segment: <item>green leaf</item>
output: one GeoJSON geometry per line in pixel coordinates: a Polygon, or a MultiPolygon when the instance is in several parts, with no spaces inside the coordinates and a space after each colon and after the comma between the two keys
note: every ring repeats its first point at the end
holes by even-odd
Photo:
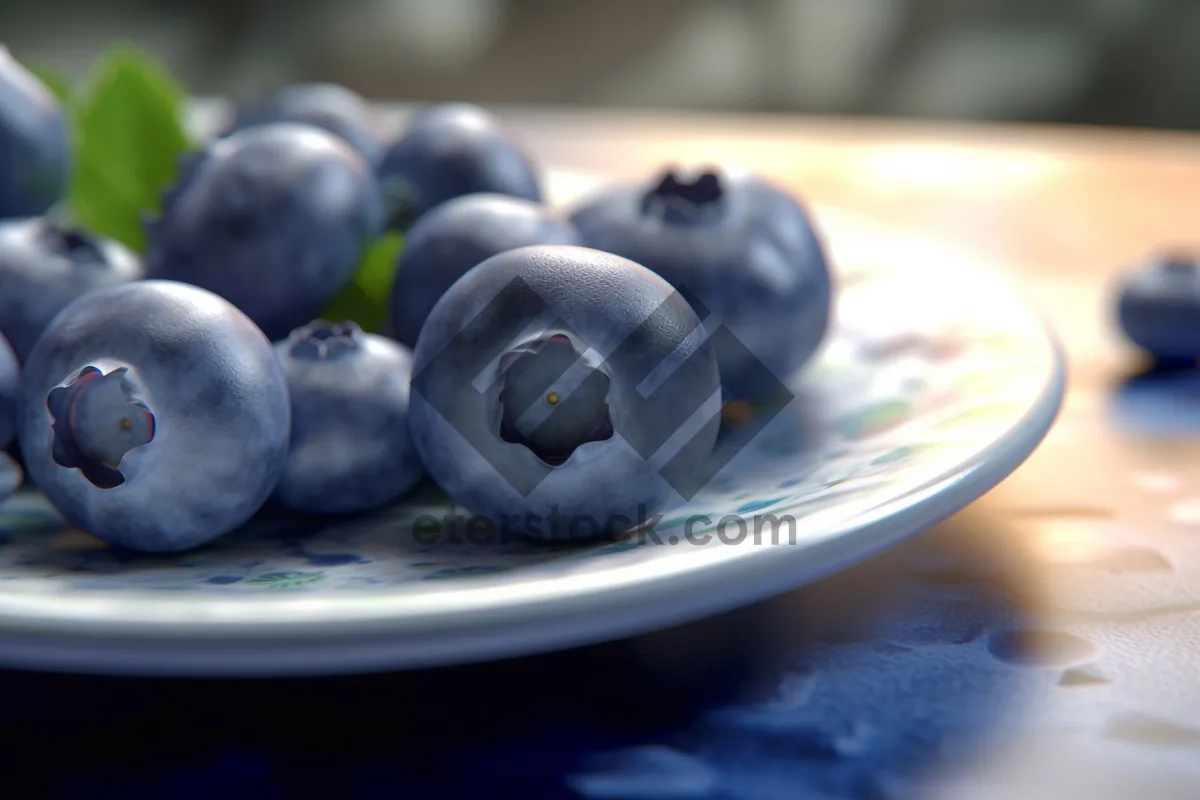
{"type": "Polygon", "coordinates": [[[321,314],[320,318],[333,322],[354,321],[366,332],[378,333],[386,322],[386,310],[380,309],[378,304],[372,302],[360,286],[354,283],[346,285],[338,295],[321,314]]]}
{"type": "Polygon", "coordinates": [[[403,247],[404,237],[399,233],[389,233],[379,239],[367,250],[353,278],[322,314],[322,318],[335,322],[351,320],[357,323],[364,331],[377,333],[383,329],[388,317],[388,308],[397,259],[403,247]]]}
{"type": "Polygon", "coordinates": [[[70,101],[73,93],[73,88],[70,83],[65,77],[51,69],[38,64],[23,62],[24,66],[40,80],[55,96],[64,105],[70,101]]]}
{"type": "Polygon", "coordinates": [[[67,203],[76,223],[118,240],[141,253],[145,248],[142,215],[158,210],[162,193],[176,177],[179,156],[191,147],[182,122],[186,94],[166,70],[149,57],[132,48],[115,48],[100,62],[84,90],[73,99],[77,148],[75,172],[67,203]]]}

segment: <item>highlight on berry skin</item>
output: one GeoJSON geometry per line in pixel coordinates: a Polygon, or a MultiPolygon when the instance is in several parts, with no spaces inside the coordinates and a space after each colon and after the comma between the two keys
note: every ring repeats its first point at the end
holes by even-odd
{"type": "Polygon", "coordinates": [[[65,384],[51,390],[47,396],[47,406],[52,419],[52,454],[54,462],[63,468],[79,470],[87,480],[98,488],[109,489],[122,485],[126,480],[119,467],[126,453],[153,441],[156,426],[154,414],[137,396],[127,368],[118,368],[106,374],[94,366],[87,366],[65,384]]]}

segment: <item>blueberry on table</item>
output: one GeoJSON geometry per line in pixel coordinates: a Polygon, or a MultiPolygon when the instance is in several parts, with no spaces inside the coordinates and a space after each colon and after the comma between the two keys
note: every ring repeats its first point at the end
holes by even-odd
{"type": "Polygon", "coordinates": [[[1116,313],[1120,327],[1129,340],[1166,366],[1181,364],[1195,364],[1200,357],[1200,262],[1186,255],[1168,254],[1135,268],[1122,276],[1117,289],[1116,313]]]}
{"type": "Polygon", "coordinates": [[[0,219],[42,215],[66,194],[72,162],[67,122],[60,104],[48,88],[28,70],[16,61],[4,46],[0,44],[0,219]]]}
{"type": "Polygon", "coordinates": [[[473,193],[498,193],[541,203],[542,193],[538,173],[532,161],[511,139],[494,116],[478,106],[461,103],[429,105],[414,114],[404,134],[386,153],[378,169],[380,185],[383,193],[389,229],[406,230],[419,216],[452,198],[473,193]]]}
{"type": "Polygon", "coordinates": [[[13,441],[16,431],[16,426],[20,372],[17,359],[8,341],[0,333],[0,450],[4,449],[13,441]]]}
{"type": "Polygon", "coordinates": [[[356,149],[372,167],[378,164],[385,149],[384,140],[375,112],[366,100],[346,87],[329,83],[309,83],[285,86],[263,100],[240,109],[225,135],[263,124],[282,123],[304,123],[323,129],[343,139],[356,149]]]}
{"type": "Polygon", "coordinates": [[[24,365],[18,411],[18,436],[27,471],[57,509],[73,524],[111,544],[136,551],[162,553],[182,551],[210,542],[247,521],[268,499],[285,468],[290,428],[290,403],[284,373],[267,338],[240,310],[211,292],[177,282],[149,280],[98,289],[72,302],[49,326],[24,365]]]}
{"type": "Polygon", "coordinates": [[[654,273],[627,259],[578,246],[542,245],[515,249],[496,255],[473,268],[438,301],[425,324],[416,349],[410,422],[413,438],[426,469],[446,493],[477,516],[504,530],[537,539],[584,539],[626,530],[695,490],[719,428],[720,386],[717,364],[697,315],[680,294],[654,273]]]}
{"type": "Polygon", "coordinates": [[[0,221],[0,332],[6,336],[20,361],[25,361],[43,331],[56,314],[75,299],[98,288],[140,279],[144,274],[142,261],[135,253],[117,241],[66,226],[44,217],[0,221]]]}
{"type": "Polygon", "coordinates": [[[382,217],[378,189],[373,172],[357,151],[330,133],[309,125],[281,123],[253,127],[211,143],[183,166],[178,184],[166,193],[159,218],[148,223],[146,266],[149,277],[187,282],[219,294],[247,314],[274,341],[316,317],[352,277],[365,250],[381,229],[382,217]]]}
{"type": "Polygon", "coordinates": [[[408,420],[412,356],[406,347],[381,336],[365,333],[353,322],[330,323],[320,319],[295,331],[288,339],[274,345],[287,381],[292,407],[292,431],[286,467],[273,496],[278,505],[298,511],[321,514],[353,513],[374,510],[398,499],[418,483],[424,472],[411,440],[408,420]]]}
{"type": "Polygon", "coordinates": [[[832,300],[832,282],[826,253],[808,211],[786,191],[763,178],[749,173],[706,171],[690,179],[668,170],[648,184],[613,188],[577,209],[572,217],[585,245],[626,257],[656,272],[690,298],[713,331],[724,325],[733,337],[713,341],[727,394],[737,398],[752,398],[777,391],[814,355],[828,330],[832,300]]]}
{"type": "Polygon", "coordinates": [[[449,201],[420,218],[406,234],[404,248],[398,259],[391,300],[391,332],[397,340],[412,348],[431,309],[449,287],[470,269],[491,256],[514,248],[542,244],[579,244],[578,235],[571,224],[542,205],[529,200],[503,195],[482,193],[462,196],[449,201]]]}

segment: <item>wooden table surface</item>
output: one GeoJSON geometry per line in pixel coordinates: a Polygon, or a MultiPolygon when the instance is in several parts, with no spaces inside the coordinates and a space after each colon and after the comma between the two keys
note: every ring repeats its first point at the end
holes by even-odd
{"type": "MultiPolygon", "coordinates": [[[[1031,626],[1070,630],[1096,647],[1083,671],[1094,676],[1087,687],[1053,692],[1040,711],[1019,712],[1035,733],[1000,742],[984,760],[966,769],[970,782],[999,779],[1009,788],[995,796],[1052,797],[1068,789],[1093,797],[1200,796],[1200,772],[1171,759],[1182,750],[1194,762],[1200,739],[1200,671],[1189,654],[1200,651],[1200,545],[1200,437],[1185,430],[1113,422],[1130,397],[1125,381],[1144,367],[1138,355],[1125,344],[1111,322],[1111,284],[1115,273],[1163,247],[1200,247],[1200,136],[1110,130],[960,125],[890,121],[522,111],[510,118],[544,164],[640,179],[664,164],[735,163],[781,180],[811,201],[850,209],[928,237],[1009,274],[1047,314],[1068,352],[1071,384],[1060,420],[1040,450],[996,490],[924,537],[961,557],[965,582],[999,586],[1031,626]]],[[[883,575],[906,569],[901,560],[886,559],[830,581],[827,591],[839,601],[876,589],[883,575]]],[[[1149,398],[1186,418],[1196,401],[1175,391],[1149,398]]],[[[943,788],[947,796],[966,796],[961,788],[943,788]]]]}

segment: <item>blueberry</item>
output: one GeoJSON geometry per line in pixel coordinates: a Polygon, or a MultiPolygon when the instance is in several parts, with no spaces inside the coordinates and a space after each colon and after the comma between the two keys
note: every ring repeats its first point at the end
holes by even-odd
{"type": "Polygon", "coordinates": [[[0,219],[42,215],[58,202],[66,192],[72,162],[67,124],[60,104],[46,86],[13,58],[7,48],[0,44],[0,219]]]}
{"type": "Polygon", "coordinates": [[[659,274],[689,297],[714,331],[723,324],[736,341],[713,341],[727,393],[735,397],[755,397],[774,392],[814,355],[828,330],[832,300],[832,283],[824,247],[805,208],[781,188],[760,177],[740,172],[704,172],[689,180],[669,170],[648,185],[622,187],[605,193],[578,209],[572,216],[585,245],[632,259],[659,274]]]}
{"type": "Polygon", "coordinates": [[[273,497],[280,505],[302,512],[329,514],[368,511],[391,503],[414,487],[424,473],[409,436],[408,419],[412,356],[407,348],[381,336],[364,333],[353,321],[334,324],[319,320],[297,330],[275,348],[287,380],[292,407],[292,433],[287,465],[273,497]]]}
{"type": "Polygon", "coordinates": [[[99,289],[74,301],[50,324],[23,368],[17,428],[26,466],[35,483],[70,522],[109,543],[135,551],[165,553],[185,550],[215,539],[245,522],[266,502],[285,468],[290,424],[290,408],[285,376],[268,340],[244,314],[212,292],[177,282],[150,280],[99,289]]]}
{"type": "Polygon", "coordinates": [[[472,194],[453,199],[421,218],[406,235],[404,249],[399,257],[391,301],[391,332],[401,343],[414,348],[419,332],[434,304],[453,283],[475,265],[496,254],[519,247],[541,244],[579,244],[578,235],[571,224],[552,213],[546,207],[532,201],[496,194],[472,194]]]}
{"type": "Polygon", "coordinates": [[[1184,254],[1165,254],[1126,273],[1119,281],[1116,311],[1119,325],[1129,340],[1165,365],[1184,363],[1191,364],[1200,359],[1200,262],[1184,254]]]}
{"type": "Polygon", "coordinates": [[[378,164],[384,151],[384,140],[374,111],[368,102],[346,87],[329,83],[311,83],[285,86],[261,102],[240,109],[226,135],[259,125],[277,123],[303,123],[323,129],[343,139],[356,149],[372,167],[378,164]]]}
{"type": "Polygon", "coordinates": [[[90,291],[106,286],[140,279],[143,275],[142,261],[132,251],[116,241],[64,226],[47,218],[26,218],[0,222],[0,331],[7,337],[20,361],[25,361],[43,331],[57,313],[72,301],[90,291]]]}
{"type": "Polygon", "coordinates": [[[405,230],[422,214],[454,197],[475,193],[499,193],[537,202],[543,200],[539,177],[532,161],[509,137],[495,117],[477,106],[457,102],[429,106],[414,114],[404,134],[386,153],[378,170],[390,229],[405,230]]]}
{"type": "Polygon", "coordinates": [[[20,371],[17,359],[7,340],[0,333],[0,450],[4,449],[12,442],[16,432],[16,426],[20,371]]]}
{"type": "Polygon", "coordinates": [[[691,491],[714,442],[719,422],[720,391],[717,364],[699,319],[683,297],[659,277],[628,259],[577,246],[544,245],[514,249],[489,258],[459,279],[437,303],[424,326],[415,353],[411,423],[414,440],[427,470],[447,494],[478,516],[506,530],[540,539],[586,538],[626,529],[691,491]]]}
{"type": "Polygon", "coordinates": [[[7,453],[0,451],[0,501],[7,499],[22,486],[24,475],[19,463],[7,453]]]}
{"type": "Polygon", "coordinates": [[[182,281],[216,292],[244,311],[272,340],[282,339],[292,330],[314,318],[351,278],[365,249],[380,230],[382,218],[377,185],[370,167],[355,150],[330,133],[308,125],[282,123],[253,127],[213,143],[185,164],[177,185],[165,195],[161,217],[148,224],[147,271],[150,277],[182,281]]]}

